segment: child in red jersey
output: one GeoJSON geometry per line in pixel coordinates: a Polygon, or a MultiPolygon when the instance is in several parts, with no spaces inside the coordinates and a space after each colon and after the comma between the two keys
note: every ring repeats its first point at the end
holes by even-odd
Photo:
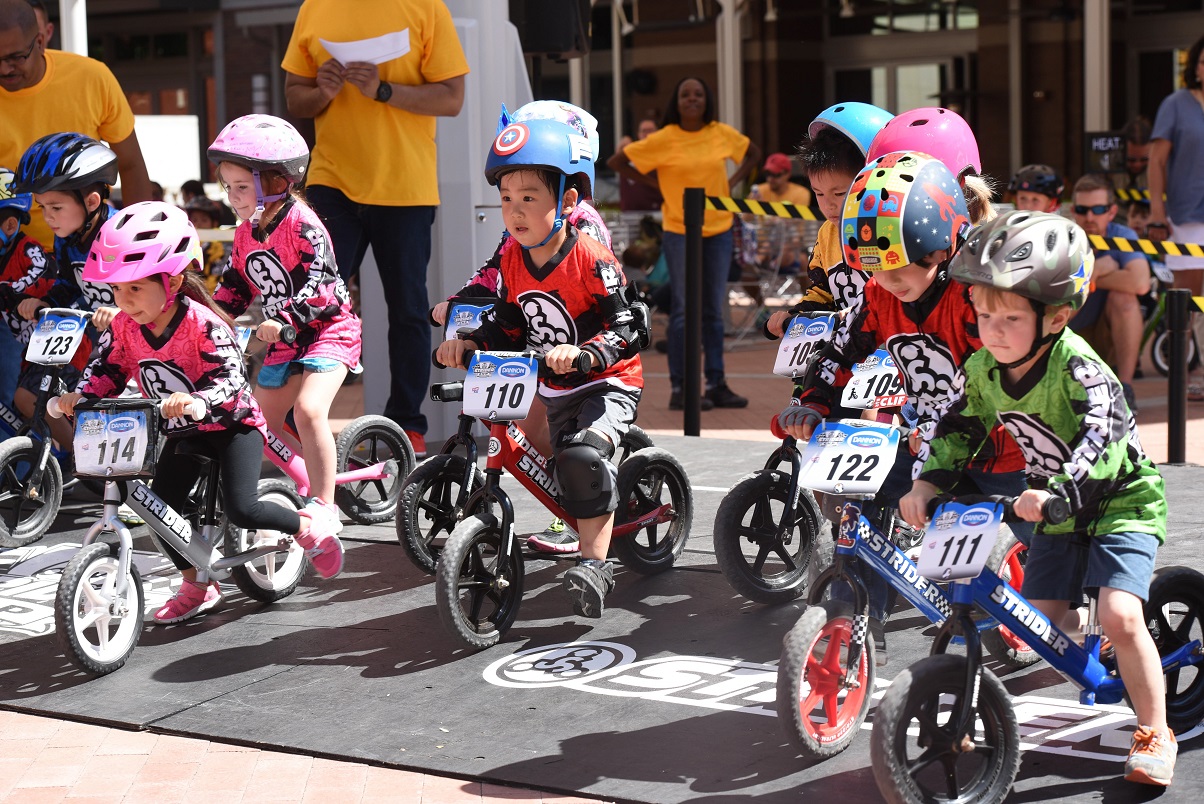
{"type": "Polygon", "coordinates": [[[500,189],[503,217],[510,236],[502,249],[499,300],[481,327],[439,347],[437,358],[444,365],[461,365],[465,349],[532,349],[542,353],[556,377],[540,381],[540,396],[547,408],[561,504],[578,522],[581,559],[563,578],[578,615],[600,618],[606,595],[614,586],[612,566],[606,561],[617,503],[616,470],[609,458],[634,419],[644,380],[637,346],[638,322],[625,302],[625,276],[609,250],[564,223],[587,183],[593,184],[593,163],[588,141],[572,128],[556,120],[533,120],[509,125],[499,133],[487,158],[486,178],[500,189]],[[582,352],[591,356],[593,369],[583,374],[574,371],[574,362],[582,352]]]}
{"type": "MultiPolygon", "coordinates": [[[[81,397],[117,397],[133,377],[145,397],[165,399],[163,424],[167,436],[151,489],[172,508],[180,511],[198,477],[199,466],[190,456],[180,454],[179,444],[185,439],[200,438],[217,453],[221,466],[221,489],[225,515],[235,527],[292,533],[322,577],[334,577],[343,567],[343,548],[328,521],[259,500],[257,490],[264,443],[262,413],[249,387],[232,324],[208,296],[197,268],[202,257],[196,232],[183,211],[162,202],[142,202],[121,210],[101,227],[83,270],[85,280],[109,283],[120,311],[100,339],[98,354],[86,370],[78,392],[61,396],[60,409],[70,414],[81,397]],[[206,415],[196,423],[183,414],[197,398],[206,406],[206,415]]],[[[158,546],[183,573],[182,587],[154,616],[158,623],[172,623],[188,619],[215,606],[222,599],[218,582],[198,577],[197,568],[163,542],[158,546]]]]}
{"type": "Polygon", "coordinates": [[[39,243],[21,232],[22,227],[29,223],[33,197],[28,193],[14,193],[11,187],[14,177],[11,170],[0,166],[0,316],[9,331],[0,333],[0,402],[12,408],[24,348],[31,325],[18,314],[17,309],[20,302],[29,297],[41,298],[53,284],[53,263],[47,256],[39,243]]]}

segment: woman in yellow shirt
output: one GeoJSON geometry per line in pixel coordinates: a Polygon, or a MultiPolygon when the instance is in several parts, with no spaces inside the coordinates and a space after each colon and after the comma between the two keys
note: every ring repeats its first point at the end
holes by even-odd
{"type": "MultiPolygon", "coordinates": [[[[646,138],[624,146],[608,160],[608,166],[622,176],[658,187],[663,197],[664,253],[670,271],[671,307],[668,336],[671,388],[670,409],[681,409],[684,371],[685,256],[684,191],[687,187],[703,187],[708,196],[728,196],[760,160],[762,150],[734,128],[715,120],[715,104],[709,87],[699,78],[684,78],[676,87],[664,116],[663,127],[646,138]],[[727,159],[739,164],[735,173],[728,177],[727,159]],[[646,175],[655,171],[655,178],[646,175]]],[[[703,338],[706,392],[701,404],[704,410],[713,407],[744,408],[749,401],[730,390],[724,377],[723,308],[732,257],[732,213],[707,210],[703,228],[703,338]]]]}

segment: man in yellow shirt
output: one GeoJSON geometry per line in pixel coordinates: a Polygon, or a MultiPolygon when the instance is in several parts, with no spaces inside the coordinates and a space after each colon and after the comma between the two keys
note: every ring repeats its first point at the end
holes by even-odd
{"type": "Polygon", "coordinates": [[[750,198],[767,202],[787,202],[802,207],[808,207],[811,202],[811,192],[805,187],[791,181],[792,164],[790,159],[786,154],[778,152],[769,155],[765,160],[764,171],[766,182],[755,185],[750,194],[750,198]]]}
{"type": "MultiPolygon", "coordinates": [[[[28,147],[45,135],[63,132],[76,132],[105,141],[117,156],[123,199],[127,204],[151,199],[150,180],[134,130],[134,116],[127,100],[111,71],[98,60],[46,48],[47,34],[39,28],[37,17],[27,0],[0,0],[0,131],[0,164],[15,167],[28,147]]],[[[48,249],[53,246],[53,236],[40,215],[35,215],[25,232],[48,249]]]]}
{"type": "Polygon", "coordinates": [[[316,139],[307,176],[307,198],[327,225],[344,281],[357,272],[368,245],[372,247],[381,277],[389,321],[390,395],[383,413],[405,429],[419,458],[425,455],[427,422],[420,409],[429,385],[431,349],[426,280],[435,211],[439,203],[435,137],[437,116],[457,116],[462,106],[468,65],[448,10],[442,0],[357,0],[351,13],[346,0],[307,0],[301,5],[282,67],[286,71],[285,96],[290,114],[315,118],[316,139]],[[353,62],[343,64],[332,57],[319,40],[343,43],[388,36],[401,54],[380,64],[353,62]]]}

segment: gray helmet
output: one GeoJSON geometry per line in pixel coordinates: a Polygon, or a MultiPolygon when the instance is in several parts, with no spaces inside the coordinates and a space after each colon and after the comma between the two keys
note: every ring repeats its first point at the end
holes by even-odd
{"type": "Polygon", "coordinates": [[[1087,297],[1094,261],[1094,257],[1088,237],[1077,224],[1056,214],[1016,210],[985,223],[968,234],[965,244],[952,259],[949,268],[952,277],[966,284],[985,285],[1012,292],[1044,305],[1070,305],[1073,310],[1081,307],[1087,297]]]}

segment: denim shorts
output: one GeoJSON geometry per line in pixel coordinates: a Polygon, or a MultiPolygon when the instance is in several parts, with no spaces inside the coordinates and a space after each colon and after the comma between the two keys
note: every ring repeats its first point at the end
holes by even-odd
{"type": "Polygon", "coordinates": [[[325,373],[333,371],[344,364],[337,360],[319,357],[307,357],[285,363],[261,366],[257,376],[257,384],[264,388],[274,389],[283,387],[293,375],[300,374],[305,371],[316,373],[325,373]]]}
{"type": "Polygon", "coordinates": [[[1124,532],[1092,536],[1086,543],[1069,534],[1055,535],[1035,534],[1029,547],[1022,590],[1023,596],[1030,600],[1054,600],[1080,603],[1084,589],[1093,596],[1098,596],[1098,589],[1106,587],[1125,591],[1147,601],[1158,543],[1157,538],[1148,534],[1124,532]]]}

